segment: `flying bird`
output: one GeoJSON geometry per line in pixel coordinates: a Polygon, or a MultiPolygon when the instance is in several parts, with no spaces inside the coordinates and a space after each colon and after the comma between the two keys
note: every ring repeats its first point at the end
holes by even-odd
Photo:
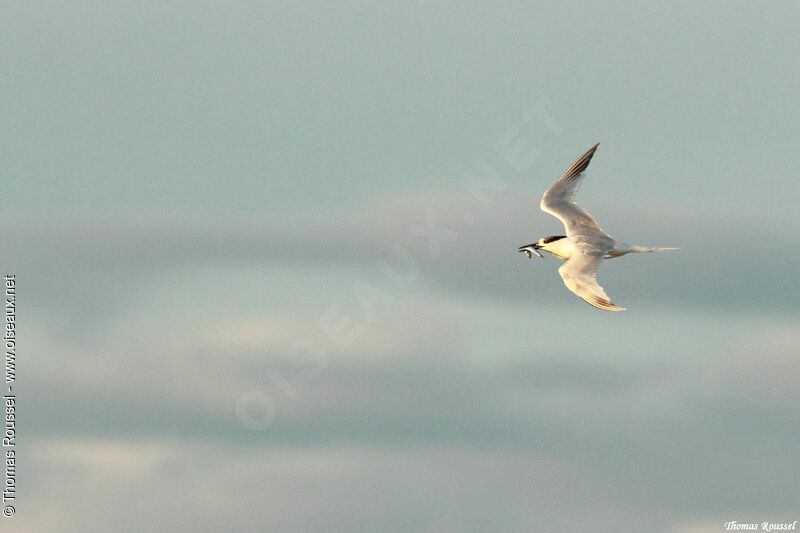
{"type": "Polygon", "coordinates": [[[559,269],[559,273],[568,289],[594,307],[607,311],[622,311],[626,309],[613,303],[597,280],[596,276],[602,260],[618,257],[630,253],[644,253],[677,250],[678,248],[632,246],[618,241],[609,236],[599,225],[594,217],[576,203],[575,196],[584,177],[584,172],[588,166],[599,144],[596,144],[587,151],[565,171],[563,175],[544,193],[539,206],[543,211],[557,217],[564,225],[566,235],[555,235],[541,238],[535,243],[520,246],[519,252],[524,252],[530,260],[533,254],[543,258],[539,250],[547,252],[557,258],[566,261],[559,269]]]}

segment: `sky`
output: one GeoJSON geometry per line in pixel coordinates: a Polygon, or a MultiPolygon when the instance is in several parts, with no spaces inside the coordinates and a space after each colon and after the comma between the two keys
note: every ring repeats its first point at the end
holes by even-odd
{"type": "Polygon", "coordinates": [[[797,264],[800,74],[799,8],[793,2],[682,2],[660,5],[618,2],[115,2],[9,2],[0,21],[3,81],[0,85],[1,269],[17,276],[18,496],[14,518],[0,517],[1,531],[38,532],[238,531],[325,532],[645,531],[700,533],[724,531],[724,523],[790,522],[800,519],[800,347],[797,264]],[[537,209],[541,193],[583,152],[600,142],[578,199],[613,237],[632,244],[681,247],[679,252],[630,256],[603,264],[598,279],[624,313],[603,313],[585,304],[563,287],[554,258],[527,260],[516,247],[563,231],[558,221],[537,209]]]}

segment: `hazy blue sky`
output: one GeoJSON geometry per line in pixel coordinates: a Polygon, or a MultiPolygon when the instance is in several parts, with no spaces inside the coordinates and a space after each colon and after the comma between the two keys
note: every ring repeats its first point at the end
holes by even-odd
{"type": "Polygon", "coordinates": [[[6,2],[0,20],[0,166],[2,173],[0,268],[18,276],[20,482],[17,516],[0,524],[24,532],[186,531],[366,532],[607,531],[718,532],[726,522],[800,521],[800,309],[798,305],[800,120],[800,9],[793,2],[680,2],[656,6],[633,2],[383,2],[32,2],[6,2]],[[600,141],[579,198],[612,236],[634,244],[682,247],[679,253],[628,257],[603,265],[599,279],[625,313],[601,313],[564,289],[554,259],[527,261],[516,247],[562,230],[557,220],[537,210],[540,195],[576,157],[600,141]]]}

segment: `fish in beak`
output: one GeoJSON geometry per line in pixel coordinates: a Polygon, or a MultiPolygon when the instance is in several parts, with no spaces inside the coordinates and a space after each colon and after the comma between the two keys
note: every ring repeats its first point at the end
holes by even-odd
{"type": "Polygon", "coordinates": [[[535,254],[541,258],[544,258],[538,250],[542,247],[535,243],[521,246],[518,251],[526,254],[529,259],[532,258],[532,255],[535,254]]]}

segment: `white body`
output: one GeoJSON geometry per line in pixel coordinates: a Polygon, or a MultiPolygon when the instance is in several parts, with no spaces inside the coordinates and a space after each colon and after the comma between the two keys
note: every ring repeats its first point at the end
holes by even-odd
{"type": "MultiPolygon", "coordinates": [[[[570,236],[550,243],[541,245],[538,249],[545,251],[558,258],[564,260],[570,259],[576,252],[580,253],[576,242],[570,236]]],[[[641,253],[673,250],[677,248],[653,248],[638,246],[632,246],[613,240],[613,247],[607,251],[603,259],[608,259],[618,257],[630,253],[641,253]]]]}

